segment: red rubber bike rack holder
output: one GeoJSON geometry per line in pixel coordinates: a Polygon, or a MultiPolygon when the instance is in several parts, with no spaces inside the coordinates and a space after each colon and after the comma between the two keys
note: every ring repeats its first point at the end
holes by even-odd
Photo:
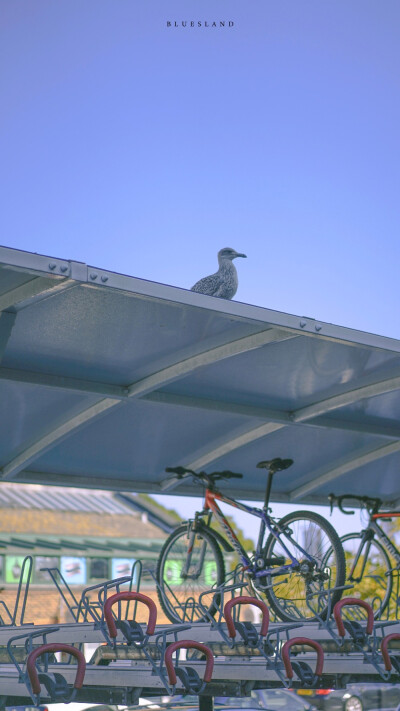
{"type": "Polygon", "coordinates": [[[370,605],[363,600],[356,598],[344,598],[335,604],[333,611],[334,618],[337,626],[338,632],[341,637],[345,637],[346,632],[341,615],[342,608],[346,606],[356,606],[361,607],[367,611],[367,624],[366,631],[368,635],[371,635],[373,631],[374,619],[374,614],[370,605]]]}
{"type": "Polygon", "coordinates": [[[283,645],[281,653],[285,668],[286,674],[288,679],[293,679],[294,674],[290,658],[290,650],[293,645],[306,645],[311,647],[317,651],[317,661],[315,671],[315,676],[321,676],[322,674],[324,662],[324,654],[322,646],[317,641],[302,637],[296,637],[289,640],[283,645]]]}
{"type": "Polygon", "coordinates": [[[383,639],[381,643],[381,652],[384,662],[386,671],[392,671],[392,665],[389,654],[388,647],[391,641],[396,640],[400,640],[400,633],[391,633],[393,634],[386,635],[383,639]]]}
{"type": "Polygon", "coordinates": [[[112,615],[112,608],[114,604],[120,601],[128,601],[133,600],[141,602],[147,606],[149,610],[149,617],[146,632],[147,636],[154,634],[157,620],[157,609],[156,605],[152,599],[145,595],[137,592],[119,592],[109,597],[104,604],[104,616],[110,637],[115,639],[117,636],[117,630],[114,619],[112,615]]]}
{"type": "Polygon", "coordinates": [[[242,604],[250,604],[259,608],[262,613],[262,622],[260,632],[260,636],[265,637],[268,631],[269,623],[269,610],[266,604],[262,601],[250,596],[238,596],[233,598],[226,603],[224,609],[224,614],[229,635],[232,639],[236,637],[236,631],[234,621],[232,615],[232,608],[237,605],[242,604]]]}
{"type": "Polygon", "coordinates": [[[77,671],[73,688],[78,689],[82,688],[86,669],[86,662],[84,656],[81,651],[69,645],[61,643],[49,643],[38,647],[28,655],[26,663],[26,669],[31,685],[32,690],[34,694],[39,695],[41,690],[41,685],[39,681],[38,674],[35,664],[38,657],[46,653],[65,652],[76,657],[78,664],[77,671]]]}
{"type": "Polygon", "coordinates": [[[204,683],[211,681],[214,664],[214,658],[212,652],[209,647],[200,642],[189,640],[183,640],[181,641],[174,642],[167,647],[164,658],[166,668],[171,686],[175,686],[177,682],[177,679],[172,658],[173,653],[181,648],[190,649],[196,649],[206,655],[206,667],[203,679],[204,683]]]}

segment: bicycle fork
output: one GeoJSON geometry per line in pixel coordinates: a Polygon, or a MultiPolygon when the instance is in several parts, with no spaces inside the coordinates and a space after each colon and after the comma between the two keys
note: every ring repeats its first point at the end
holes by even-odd
{"type": "Polygon", "coordinates": [[[355,556],[354,561],[349,573],[348,578],[349,582],[358,583],[362,580],[369,557],[369,554],[373,537],[373,533],[367,530],[365,530],[359,547],[355,556]],[[356,569],[362,553],[364,553],[364,556],[362,566],[358,576],[354,578],[354,573],[356,569]]]}
{"type": "Polygon", "coordinates": [[[190,574],[189,571],[191,565],[196,536],[200,533],[197,526],[198,516],[196,515],[195,519],[189,520],[188,533],[188,544],[186,558],[180,574],[182,579],[197,579],[202,571],[206,553],[207,541],[203,538],[198,561],[196,566],[190,574]]]}

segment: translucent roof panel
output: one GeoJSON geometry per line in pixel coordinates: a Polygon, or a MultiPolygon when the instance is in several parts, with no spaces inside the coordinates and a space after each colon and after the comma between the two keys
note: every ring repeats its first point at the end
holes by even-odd
{"type": "MultiPolygon", "coordinates": [[[[229,484],[229,491],[242,498],[262,499],[266,477],[255,465],[261,459],[292,457],[294,466],[274,478],[273,500],[303,503],[326,503],[329,492],[380,495],[391,505],[400,500],[398,471],[400,462],[400,341],[237,302],[227,301],[107,271],[76,262],[4,248],[0,249],[0,473],[2,481],[37,483],[162,493],[166,467],[180,465],[207,471],[227,469],[243,472],[244,478],[229,484]]],[[[199,494],[199,488],[187,482],[172,491],[177,494],[199,494]]]]}

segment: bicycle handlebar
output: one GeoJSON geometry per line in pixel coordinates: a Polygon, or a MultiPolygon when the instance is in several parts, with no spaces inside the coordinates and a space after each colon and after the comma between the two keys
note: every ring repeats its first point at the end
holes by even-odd
{"type": "Polygon", "coordinates": [[[348,510],[344,509],[343,505],[343,501],[350,500],[357,501],[364,505],[367,510],[371,513],[376,513],[379,509],[382,503],[382,500],[378,498],[373,498],[366,496],[361,496],[349,494],[345,494],[340,496],[335,496],[332,492],[328,497],[330,505],[331,514],[335,503],[336,503],[339,509],[343,514],[348,515],[352,515],[356,512],[353,510],[348,510]]]}
{"type": "MultiPolygon", "coordinates": [[[[235,473],[228,470],[217,472],[213,472],[209,474],[203,471],[199,472],[196,472],[190,469],[180,466],[177,467],[167,467],[165,471],[168,473],[175,473],[178,481],[189,476],[193,477],[209,486],[213,485],[215,481],[224,479],[241,478],[244,476],[239,473],[235,473]]],[[[176,481],[175,477],[163,481],[167,483],[167,486],[176,481]]]]}
{"type": "Polygon", "coordinates": [[[166,467],[165,471],[168,473],[173,473],[177,474],[179,478],[183,478],[184,474],[189,473],[195,475],[196,473],[192,470],[179,466],[177,467],[166,467]]]}

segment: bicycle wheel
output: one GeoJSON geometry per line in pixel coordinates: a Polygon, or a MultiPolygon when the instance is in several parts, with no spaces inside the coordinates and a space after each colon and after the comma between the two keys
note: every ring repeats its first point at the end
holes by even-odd
{"type": "MultiPolygon", "coordinates": [[[[212,588],[223,584],[225,577],[225,567],[223,557],[217,541],[209,530],[201,529],[194,536],[191,554],[190,565],[187,576],[182,577],[182,571],[187,561],[189,541],[188,525],[182,525],[173,532],[166,541],[160,553],[157,566],[158,595],[161,607],[170,621],[175,623],[184,621],[195,622],[207,621],[207,615],[198,605],[201,594],[212,588]]],[[[211,593],[202,597],[201,601],[208,614],[213,616],[217,610],[222,595],[211,593]]]]}
{"type": "Polygon", "coordinates": [[[361,544],[362,533],[345,534],[341,539],[345,554],[347,573],[347,583],[355,586],[348,593],[351,597],[356,597],[366,601],[373,608],[375,618],[380,617],[389,603],[392,590],[393,580],[391,571],[392,567],[388,554],[380,542],[374,539],[368,541],[364,544],[352,576],[350,576],[354,561],[361,544]]]}
{"type": "MultiPolygon", "coordinates": [[[[335,603],[340,599],[342,591],[334,591],[328,597],[328,591],[335,587],[344,585],[346,567],[343,549],[338,535],[330,523],[320,515],[310,511],[299,511],[287,515],[279,521],[279,526],[285,533],[280,535],[288,551],[300,562],[297,569],[286,571],[276,575],[272,574],[266,576],[266,582],[269,587],[265,593],[271,607],[279,618],[285,621],[291,621],[305,619],[311,620],[316,619],[316,614],[323,618],[327,616],[329,604],[332,610],[335,603]],[[312,563],[299,551],[298,544],[313,559],[312,563]]],[[[282,545],[271,533],[267,539],[264,551],[266,558],[283,557],[287,565],[291,562],[282,545]]]]}

